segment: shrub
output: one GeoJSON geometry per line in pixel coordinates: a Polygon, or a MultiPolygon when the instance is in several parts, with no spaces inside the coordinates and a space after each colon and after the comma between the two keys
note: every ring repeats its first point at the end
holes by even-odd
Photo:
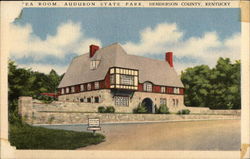
{"type": "Polygon", "coordinates": [[[101,106],[98,107],[98,112],[101,113],[105,113],[106,110],[105,107],[101,106]]]}
{"type": "Polygon", "coordinates": [[[135,113],[147,113],[147,110],[144,103],[139,103],[137,107],[138,108],[136,108],[132,111],[135,113]]]}
{"type": "Polygon", "coordinates": [[[165,104],[161,104],[157,112],[157,113],[162,114],[169,114],[169,110],[167,106],[165,104]]]}
{"type": "Polygon", "coordinates": [[[115,108],[112,106],[108,106],[105,111],[107,113],[115,113],[115,108]]]}
{"type": "Polygon", "coordinates": [[[188,109],[183,109],[181,110],[180,110],[176,113],[179,114],[190,114],[190,110],[188,109]]]}

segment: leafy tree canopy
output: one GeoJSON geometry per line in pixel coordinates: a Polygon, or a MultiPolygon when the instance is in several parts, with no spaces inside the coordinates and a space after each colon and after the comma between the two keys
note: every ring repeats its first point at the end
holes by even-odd
{"type": "Polygon", "coordinates": [[[217,62],[216,66],[214,68],[210,68],[206,65],[196,66],[192,68],[188,68],[183,72],[181,74],[181,79],[184,85],[185,89],[185,103],[187,106],[208,107],[212,109],[240,109],[241,105],[240,90],[240,61],[235,61],[235,63],[232,63],[229,58],[222,58],[220,57],[217,62]]]}
{"type": "Polygon", "coordinates": [[[9,96],[9,106],[10,120],[12,120],[12,115],[16,115],[17,109],[17,101],[19,96],[32,96],[39,95],[40,93],[55,92],[56,94],[57,87],[62,77],[63,76],[60,76],[52,69],[49,74],[46,74],[35,71],[30,70],[32,69],[18,68],[14,61],[9,60],[8,67],[9,70],[8,75],[9,96]]]}

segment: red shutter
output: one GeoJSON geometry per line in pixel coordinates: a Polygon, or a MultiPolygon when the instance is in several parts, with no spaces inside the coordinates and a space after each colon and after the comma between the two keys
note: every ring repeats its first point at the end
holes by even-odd
{"type": "Polygon", "coordinates": [[[180,88],[180,94],[183,95],[184,93],[184,88],[180,88]]]}
{"type": "Polygon", "coordinates": [[[143,84],[140,84],[139,82],[138,87],[138,91],[143,91],[143,84]]]}
{"type": "Polygon", "coordinates": [[[104,83],[105,87],[106,88],[110,88],[110,76],[109,71],[106,75],[104,83]]]}
{"type": "Polygon", "coordinates": [[[160,91],[160,86],[153,86],[153,92],[155,92],[159,93],[160,91]]]}
{"type": "Polygon", "coordinates": [[[103,80],[104,81],[100,81],[100,87],[99,85],[100,89],[106,88],[105,87],[105,81],[103,80]]]}
{"type": "Polygon", "coordinates": [[[76,85],[75,88],[75,92],[80,92],[80,85],[76,85]]]}

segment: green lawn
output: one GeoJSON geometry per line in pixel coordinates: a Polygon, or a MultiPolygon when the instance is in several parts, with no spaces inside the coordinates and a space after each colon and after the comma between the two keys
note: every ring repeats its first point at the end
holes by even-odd
{"type": "Polygon", "coordinates": [[[11,145],[16,147],[18,149],[75,149],[77,148],[99,143],[104,141],[106,137],[101,134],[96,134],[95,137],[92,133],[88,132],[79,132],[64,130],[60,130],[50,129],[39,127],[35,127],[24,124],[18,125],[20,124],[10,124],[9,140],[10,140],[11,145]]]}

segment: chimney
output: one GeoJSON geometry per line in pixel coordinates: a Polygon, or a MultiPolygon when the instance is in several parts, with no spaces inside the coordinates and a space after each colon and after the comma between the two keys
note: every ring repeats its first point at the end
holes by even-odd
{"type": "Polygon", "coordinates": [[[89,56],[90,58],[94,56],[95,52],[99,50],[99,46],[95,45],[94,46],[93,44],[89,46],[89,56]]]}
{"type": "Polygon", "coordinates": [[[171,68],[172,66],[173,68],[173,52],[166,52],[165,59],[169,64],[171,68]]]}

